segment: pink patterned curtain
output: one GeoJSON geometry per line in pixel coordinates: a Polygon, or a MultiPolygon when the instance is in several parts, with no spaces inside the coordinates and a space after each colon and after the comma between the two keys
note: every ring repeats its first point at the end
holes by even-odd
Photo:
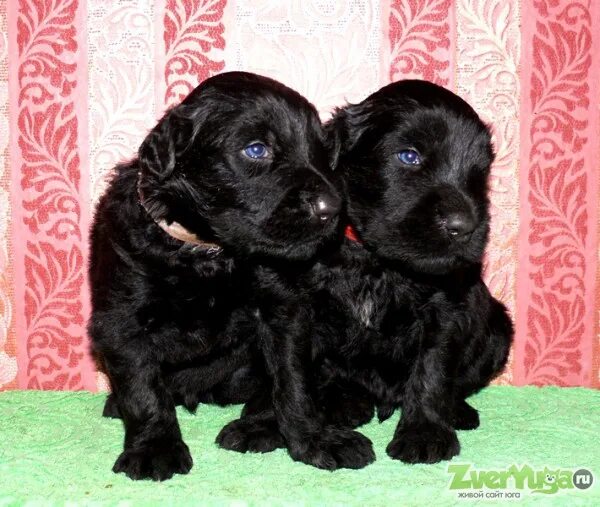
{"type": "Polygon", "coordinates": [[[155,0],[0,0],[0,352],[0,388],[102,389],[107,386],[89,358],[85,325],[89,310],[86,274],[88,229],[94,204],[114,163],[132,156],[144,135],[168,105],[178,102],[201,80],[223,70],[243,69],[272,76],[299,90],[320,107],[325,118],[335,105],[359,100],[391,80],[416,76],[446,85],[473,104],[494,130],[497,155],[491,185],[493,224],[485,274],[493,293],[508,305],[516,321],[517,337],[510,364],[500,383],[600,386],[600,277],[598,248],[600,143],[600,2],[589,0],[339,0],[155,0]]]}

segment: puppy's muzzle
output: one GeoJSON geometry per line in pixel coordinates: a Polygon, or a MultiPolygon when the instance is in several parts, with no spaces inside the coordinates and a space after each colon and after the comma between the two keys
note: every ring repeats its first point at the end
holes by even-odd
{"type": "Polygon", "coordinates": [[[477,220],[468,197],[453,187],[448,187],[440,189],[438,197],[439,200],[436,209],[440,226],[444,234],[452,241],[460,243],[466,243],[470,238],[477,226],[477,220]]]}
{"type": "Polygon", "coordinates": [[[341,200],[337,195],[323,193],[317,196],[313,199],[311,199],[310,204],[312,213],[320,222],[327,222],[337,217],[341,209],[341,200]]]}
{"type": "Polygon", "coordinates": [[[476,226],[475,220],[470,212],[462,211],[449,213],[445,218],[442,219],[442,223],[448,235],[453,239],[460,242],[464,242],[469,239],[476,226]]]}

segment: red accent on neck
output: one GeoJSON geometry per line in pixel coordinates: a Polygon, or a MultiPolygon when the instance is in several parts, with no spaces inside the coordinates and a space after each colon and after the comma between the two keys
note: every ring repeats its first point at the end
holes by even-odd
{"type": "Polygon", "coordinates": [[[345,229],[345,237],[350,240],[354,242],[360,243],[360,241],[357,237],[356,232],[352,225],[347,225],[345,229]]]}

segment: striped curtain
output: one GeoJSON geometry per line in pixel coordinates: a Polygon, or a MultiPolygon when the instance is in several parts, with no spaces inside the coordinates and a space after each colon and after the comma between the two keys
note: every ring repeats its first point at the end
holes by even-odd
{"type": "Polygon", "coordinates": [[[243,69],[271,76],[295,88],[317,104],[325,119],[334,106],[358,100],[394,79],[421,78],[445,85],[470,102],[492,127],[497,155],[491,180],[492,232],[486,263],[486,279],[493,293],[507,304],[516,322],[516,339],[509,366],[499,383],[600,387],[600,276],[598,251],[600,134],[600,2],[589,0],[286,0],[0,0],[0,389],[105,389],[106,383],[89,358],[86,324],[90,309],[86,270],[88,255],[87,239],[93,208],[115,163],[132,157],[142,139],[168,106],[177,103],[204,78],[225,70],[243,69]]]}

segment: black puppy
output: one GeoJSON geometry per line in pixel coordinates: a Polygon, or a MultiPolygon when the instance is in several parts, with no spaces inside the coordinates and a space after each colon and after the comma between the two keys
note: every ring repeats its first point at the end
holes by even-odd
{"type": "Polygon", "coordinates": [[[410,463],[431,463],[450,458],[460,451],[455,429],[474,429],[480,424],[477,411],[464,400],[490,382],[505,366],[513,334],[512,324],[503,305],[491,296],[481,277],[482,259],[489,231],[488,179],[493,153],[489,131],[469,105],[444,88],[422,81],[401,81],[384,87],[360,103],[339,110],[328,126],[337,158],[336,167],[346,187],[348,230],[340,249],[321,260],[303,281],[312,298],[315,315],[312,358],[315,396],[330,420],[352,427],[370,420],[376,405],[380,420],[389,417],[398,406],[402,408],[401,420],[386,452],[393,458],[410,463]]]}
{"type": "MultiPolygon", "coordinates": [[[[175,473],[187,473],[193,464],[190,453],[182,439],[175,412],[176,403],[194,411],[199,402],[240,403],[266,391],[270,396],[272,381],[264,383],[264,363],[258,354],[257,329],[278,329],[277,343],[260,340],[272,350],[296,351],[297,344],[290,342],[302,313],[302,303],[292,297],[294,292],[279,273],[289,276],[303,268],[336,229],[341,198],[324,176],[329,164],[324,134],[315,108],[294,91],[273,80],[251,74],[235,72],[218,75],[203,82],[181,104],[168,112],[145,139],[135,160],[117,168],[115,177],[97,207],[91,238],[92,317],[89,328],[95,354],[107,373],[113,390],[105,408],[106,416],[122,417],[125,427],[124,450],[112,469],[134,478],[168,479],[175,473]]],[[[312,447],[304,442],[296,451],[295,458],[308,462],[323,459],[314,452],[315,445],[327,455],[327,443],[315,436],[312,447]]],[[[370,442],[354,432],[340,431],[342,441],[351,448],[354,442],[371,452],[370,442]]],[[[279,361],[289,360],[281,352],[266,365],[277,370],[279,361]]]]}

